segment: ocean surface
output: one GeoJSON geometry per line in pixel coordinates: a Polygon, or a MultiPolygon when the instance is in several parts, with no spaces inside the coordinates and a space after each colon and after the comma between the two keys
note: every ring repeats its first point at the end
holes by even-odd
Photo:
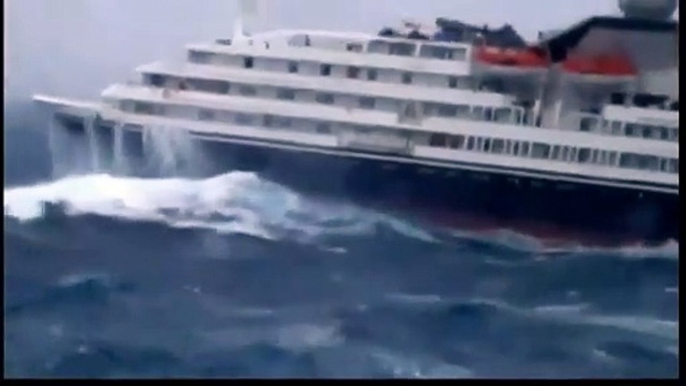
{"type": "Polygon", "coordinates": [[[483,378],[676,377],[678,372],[678,244],[674,242],[655,248],[634,247],[603,249],[578,246],[547,248],[532,238],[507,229],[487,235],[428,226],[347,203],[314,199],[250,173],[229,172],[206,179],[168,178],[141,179],[97,173],[53,179],[45,123],[31,106],[5,106],[5,337],[4,367],[8,377],[148,377],[483,378]],[[41,202],[65,202],[67,210],[44,214],[41,202]]]}

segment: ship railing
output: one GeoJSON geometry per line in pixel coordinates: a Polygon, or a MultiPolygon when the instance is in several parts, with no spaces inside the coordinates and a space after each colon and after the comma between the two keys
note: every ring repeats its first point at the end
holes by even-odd
{"type": "Polygon", "coordinates": [[[337,141],[338,147],[357,150],[379,153],[410,155],[414,154],[414,144],[408,137],[401,134],[381,133],[342,132],[338,134],[337,141]]]}

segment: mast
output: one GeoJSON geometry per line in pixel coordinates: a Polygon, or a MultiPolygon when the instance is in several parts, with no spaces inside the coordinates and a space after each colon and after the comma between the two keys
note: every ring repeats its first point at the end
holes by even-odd
{"type": "Polygon", "coordinates": [[[237,16],[234,25],[233,40],[236,41],[246,40],[249,38],[256,28],[264,9],[264,2],[259,0],[237,0],[237,16]]]}

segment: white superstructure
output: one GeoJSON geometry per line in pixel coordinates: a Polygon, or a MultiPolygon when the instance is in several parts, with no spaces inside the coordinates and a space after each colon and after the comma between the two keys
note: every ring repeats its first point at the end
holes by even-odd
{"type": "MultiPolygon", "coordinates": [[[[157,62],[139,67],[141,83],[112,85],[103,92],[103,103],[96,107],[44,96],[35,98],[76,114],[96,111],[102,119],[137,126],[163,125],[190,131],[197,138],[281,148],[428,165],[468,164],[468,168],[571,181],[589,180],[599,184],[623,186],[678,194],[678,92],[656,97],[646,85],[649,70],[583,71],[584,62],[563,64],[546,61],[507,65],[497,58],[532,58],[533,50],[515,52],[487,46],[477,38],[458,43],[329,31],[295,30],[245,34],[239,21],[234,39],[189,45],[186,63],[157,62]]],[[[673,73],[678,74],[675,58],[673,73]]]]}

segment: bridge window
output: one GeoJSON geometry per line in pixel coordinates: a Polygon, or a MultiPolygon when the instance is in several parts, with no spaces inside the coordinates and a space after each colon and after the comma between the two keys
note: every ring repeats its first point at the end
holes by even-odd
{"type": "Polygon", "coordinates": [[[298,73],[299,71],[299,67],[297,62],[289,62],[288,67],[288,72],[291,73],[298,73]]]}
{"type": "Polygon", "coordinates": [[[402,74],[402,83],[405,84],[411,84],[412,82],[412,74],[407,72],[406,72],[402,74]]]}
{"type": "Polygon", "coordinates": [[[152,103],[142,102],[135,102],[134,107],[134,112],[138,114],[146,114],[153,115],[158,114],[162,111],[162,106],[158,106],[152,103]]]}
{"type": "Polygon", "coordinates": [[[250,57],[245,57],[243,60],[243,67],[247,69],[250,69],[254,67],[254,58],[250,57]]]}
{"type": "Polygon", "coordinates": [[[374,81],[376,81],[378,77],[378,71],[375,69],[367,69],[367,80],[374,81]]]}

